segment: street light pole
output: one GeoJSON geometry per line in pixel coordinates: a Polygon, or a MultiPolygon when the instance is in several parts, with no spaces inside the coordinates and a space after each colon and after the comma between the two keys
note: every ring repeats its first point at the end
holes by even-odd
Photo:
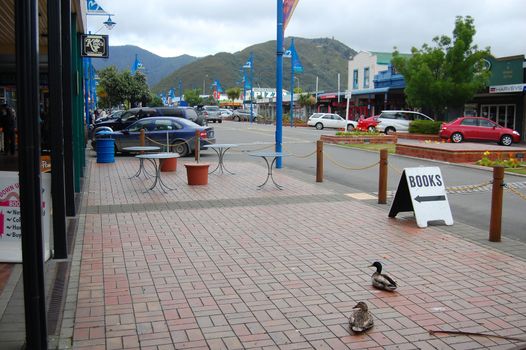
{"type": "Polygon", "coordinates": [[[208,76],[208,75],[207,73],[203,79],[203,95],[205,95],[205,85],[206,79],[208,76]]]}

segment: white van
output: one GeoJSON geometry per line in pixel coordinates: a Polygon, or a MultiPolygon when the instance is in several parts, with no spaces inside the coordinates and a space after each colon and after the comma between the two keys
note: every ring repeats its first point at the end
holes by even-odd
{"type": "Polygon", "coordinates": [[[386,134],[394,132],[408,132],[410,122],[414,120],[434,120],[428,116],[421,113],[412,111],[396,110],[385,110],[387,111],[382,111],[378,118],[379,123],[375,126],[377,131],[386,133],[386,134]]]}

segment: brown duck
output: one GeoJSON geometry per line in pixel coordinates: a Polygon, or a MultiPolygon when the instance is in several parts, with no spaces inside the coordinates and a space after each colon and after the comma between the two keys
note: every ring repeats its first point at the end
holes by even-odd
{"type": "Polygon", "coordinates": [[[349,319],[350,329],[354,332],[360,333],[365,331],[373,327],[374,323],[372,314],[368,310],[368,305],[364,302],[358,302],[353,308],[354,310],[349,319]]]}

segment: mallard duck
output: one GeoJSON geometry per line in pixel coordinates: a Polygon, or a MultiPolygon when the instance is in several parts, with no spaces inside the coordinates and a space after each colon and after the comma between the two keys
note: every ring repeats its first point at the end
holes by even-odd
{"type": "Polygon", "coordinates": [[[371,265],[368,267],[376,267],[377,271],[372,274],[372,285],[377,288],[389,291],[393,291],[397,288],[397,284],[392,278],[385,274],[382,274],[382,265],[380,262],[376,261],[371,265]]]}
{"type": "Polygon", "coordinates": [[[350,329],[354,332],[363,332],[373,327],[374,323],[372,314],[368,310],[368,305],[364,302],[359,302],[352,308],[356,310],[354,310],[349,319],[350,329]]]}

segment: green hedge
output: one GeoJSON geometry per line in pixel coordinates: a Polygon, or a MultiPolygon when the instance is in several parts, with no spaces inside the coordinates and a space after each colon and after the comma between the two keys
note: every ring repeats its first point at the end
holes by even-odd
{"type": "Polygon", "coordinates": [[[426,134],[438,134],[442,121],[420,120],[415,120],[417,121],[412,121],[409,126],[409,133],[426,134]]]}

